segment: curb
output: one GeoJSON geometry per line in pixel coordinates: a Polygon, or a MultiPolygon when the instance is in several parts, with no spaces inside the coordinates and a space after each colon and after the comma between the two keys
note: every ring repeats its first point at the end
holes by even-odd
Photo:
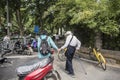
{"type": "Polygon", "coordinates": [[[22,58],[20,59],[27,58],[33,58],[38,56],[36,55],[15,55],[13,56],[7,56],[7,58],[22,58]]]}
{"type": "MultiPolygon", "coordinates": [[[[80,58],[80,60],[81,60],[92,63],[97,64],[98,62],[97,61],[89,60],[84,58],[80,58]]],[[[120,69],[120,64],[119,66],[117,65],[107,64],[105,65],[113,68],[117,68],[120,69]]]]}

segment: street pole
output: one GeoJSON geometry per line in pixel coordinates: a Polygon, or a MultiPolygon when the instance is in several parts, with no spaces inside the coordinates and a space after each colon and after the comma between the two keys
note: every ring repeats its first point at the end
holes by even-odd
{"type": "Polygon", "coordinates": [[[7,35],[10,35],[9,28],[9,1],[7,0],[7,35]]]}

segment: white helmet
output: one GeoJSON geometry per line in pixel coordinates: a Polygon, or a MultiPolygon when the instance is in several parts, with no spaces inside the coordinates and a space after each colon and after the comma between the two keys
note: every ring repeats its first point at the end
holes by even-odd
{"type": "Polygon", "coordinates": [[[70,35],[72,35],[72,32],[71,31],[67,31],[65,34],[65,36],[70,35]]]}

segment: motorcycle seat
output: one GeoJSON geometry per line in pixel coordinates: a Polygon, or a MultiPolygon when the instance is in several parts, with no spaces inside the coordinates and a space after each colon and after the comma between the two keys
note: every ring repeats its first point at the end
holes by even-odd
{"type": "Polygon", "coordinates": [[[43,58],[45,59],[36,60],[34,64],[30,64],[29,66],[29,64],[22,66],[18,67],[16,70],[18,76],[25,75],[33,71],[34,71],[39,68],[43,68],[44,67],[52,61],[52,59],[50,58],[43,58]]]}

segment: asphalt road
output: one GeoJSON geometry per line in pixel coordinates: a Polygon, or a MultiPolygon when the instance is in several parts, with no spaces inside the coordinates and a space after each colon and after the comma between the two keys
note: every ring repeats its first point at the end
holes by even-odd
{"type": "MultiPolygon", "coordinates": [[[[74,78],[66,73],[64,70],[64,68],[65,62],[61,62],[57,57],[58,56],[54,55],[55,56],[54,65],[54,69],[55,69],[60,73],[62,80],[120,80],[120,69],[118,66],[117,68],[113,67],[107,66],[107,70],[105,72],[100,66],[96,66],[96,64],[92,62],[85,60],[76,58],[78,59],[75,59],[74,57],[73,61],[73,65],[75,73],[75,74],[74,78]],[[86,72],[87,74],[84,73],[86,72]]],[[[22,56],[10,57],[10,60],[14,63],[10,64],[5,63],[3,68],[1,65],[0,70],[0,80],[18,80],[15,70],[18,66],[23,65],[31,61],[36,58],[37,58],[36,55],[32,55],[34,56],[22,56]]]]}
{"type": "Polygon", "coordinates": [[[59,71],[60,74],[61,72],[62,80],[120,80],[120,68],[118,67],[107,66],[107,70],[105,72],[100,66],[96,66],[96,63],[95,62],[83,59],[77,59],[79,58],[75,59],[74,57],[73,61],[73,65],[75,73],[75,77],[74,78],[67,74],[66,73],[64,70],[64,68],[65,62],[62,62],[56,58],[55,63],[54,62],[55,69],[59,71]],[[88,74],[85,74],[86,73],[88,74]]]}

